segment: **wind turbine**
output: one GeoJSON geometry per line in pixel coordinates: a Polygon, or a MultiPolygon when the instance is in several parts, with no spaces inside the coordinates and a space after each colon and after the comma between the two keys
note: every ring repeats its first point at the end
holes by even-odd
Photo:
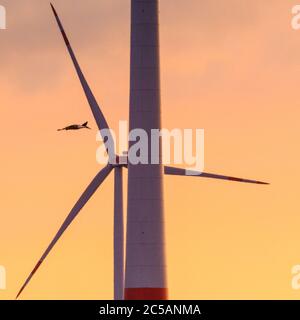
{"type": "MultiPolygon", "coordinates": [[[[167,289],[164,238],[163,183],[163,174],[169,175],[186,176],[186,170],[162,165],[161,161],[157,164],[124,164],[124,159],[110,152],[109,156],[111,161],[95,177],[83,193],[72,209],[59,230],[46,250],[28,277],[18,293],[17,299],[28,284],[35,273],[63,234],[85,205],[108,176],[114,169],[114,299],[149,299],[156,300],[167,299],[168,295],[167,289]],[[124,167],[128,168],[128,197],[127,220],[126,266],[124,269],[124,252],[123,197],[122,180],[124,167]]],[[[142,128],[148,133],[153,129],[161,129],[160,106],[160,84],[158,0],[131,0],[131,70],[130,93],[130,130],[137,128],[142,128]]],[[[102,137],[107,150],[114,150],[113,139],[109,132],[109,126],[89,86],[81,69],[56,11],[51,3],[52,9],[83,89],[99,130],[106,129],[106,135],[102,137]]],[[[269,184],[264,182],[215,174],[198,172],[196,176],[207,178],[257,184],[269,184]]],[[[151,148],[149,148],[149,159],[151,159],[151,148]]]]}

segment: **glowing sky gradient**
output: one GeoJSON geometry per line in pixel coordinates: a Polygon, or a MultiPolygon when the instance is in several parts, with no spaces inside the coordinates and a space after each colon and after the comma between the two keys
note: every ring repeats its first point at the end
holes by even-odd
{"type": "MultiPolygon", "coordinates": [[[[300,33],[291,29],[291,8],[298,2],[286,0],[251,1],[229,0],[161,0],[161,58],[163,127],[168,128],[205,128],[205,171],[270,181],[270,186],[246,185],[226,182],[177,177],[165,177],[165,207],[167,226],[167,252],[170,298],[213,299],[300,299],[300,292],[291,288],[291,268],[300,262],[299,146],[300,126],[299,78],[300,74],[300,33]]],[[[7,291],[0,291],[0,299],[12,299],[52,238],[76,200],[99,169],[95,159],[97,146],[95,124],[47,1],[43,0],[0,0],[7,10],[7,31],[0,30],[0,90],[1,94],[0,159],[0,218],[0,264],[7,268],[7,291]],[[94,130],[59,134],[56,128],[88,120],[94,130]]],[[[112,174],[82,212],[52,252],[23,294],[24,299],[112,299],[112,266],[113,178],[112,174]]],[[[130,0],[54,0],[81,65],[111,127],[117,129],[118,120],[128,120],[129,88],[129,48],[130,0]]]]}

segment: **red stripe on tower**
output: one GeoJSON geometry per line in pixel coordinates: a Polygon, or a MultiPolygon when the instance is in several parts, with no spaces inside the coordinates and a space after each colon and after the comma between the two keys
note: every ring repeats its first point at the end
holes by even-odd
{"type": "Polygon", "coordinates": [[[168,293],[166,288],[133,288],[131,289],[125,289],[125,299],[128,300],[167,300],[168,293]]]}

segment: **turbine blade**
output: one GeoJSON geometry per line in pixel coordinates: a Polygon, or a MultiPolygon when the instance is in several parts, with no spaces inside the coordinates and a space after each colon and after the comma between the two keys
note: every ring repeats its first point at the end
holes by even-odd
{"type": "Polygon", "coordinates": [[[106,120],[90,88],[82,71],[69,41],[59,17],[53,5],[50,4],[61,33],[73,63],[80,81],[88,102],[98,127],[100,131],[101,130],[107,129],[104,136],[102,132],[102,137],[105,144],[107,150],[115,150],[114,149],[114,145],[110,145],[111,149],[109,148],[108,144],[109,142],[113,143],[114,141],[112,136],[109,131],[110,129],[106,120]]]}
{"type": "Polygon", "coordinates": [[[113,169],[112,165],[108,165],[100,171],[92,181],[84,192],[79,199],[67,217],[59,230],[46,250],[28,277],[15,298],[17,299],[28,284],[31,279],[42,263],[48,255],[57,242],[61,237],[65,231],[76,217],[80,211],[89,200],[98,188],[113,169]]]}
{"type": "Polygon", "coordinates": [[[177,168],[165,166],[164,168],[164,172],[166,175],[187,176],[191,176],[214,179],[225,180],[238,182],[256,184],[268,185],[270,183],[254,180],[246,179],[233,177],[229,176],[207,173],[203,172],[203,173],[195,171],[191,171],[195,174],[191,175],[186,175],[186,170],[181,168],[177,168]]]}
{"type": "Polygon", "coordinates": [[[116,167],[114,171],[115,176],[114,181],[114,300],[124,300],[124,226],[123,203],[123,167],[116,167]]]}

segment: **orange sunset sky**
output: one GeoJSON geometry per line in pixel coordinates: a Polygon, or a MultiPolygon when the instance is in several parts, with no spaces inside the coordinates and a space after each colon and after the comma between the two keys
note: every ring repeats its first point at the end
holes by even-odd
{"type": "MultiPolygon", "coordinates": [[[[300,32],[291,29],[292,7],[297,4],[297,0],[160,0],[162,110],[163,128],[205,128],[205,171],[269,181],[271,186],[250,185],[188,177],[165,177],[165,204],[168,278],[171,299],[300,299],[300,291],[291,289],[292,267],[300,263],[300,205],[299,200],[300,164],[300,32]]],[[[0,299],[13,299],[79,196],[100,168],[95,158],[99,144],[96,140],[96,126],[47,1],[43,0],[0,0],[7,10],[7,30],[0,30],[0,89],[1,95],[0,156],[0,262],[7,270],[7,289],[0,292],[0,299]],[[72,123],[80,123],[88,120],[93,130],[57,133],[56,129],[72,123]]],[[[113,295],[112,253],[113,199],[113,174],[104,183],[58,243],[22,295],[23,299],[111,299],[113,295]]],[[[130,0],[53,0],[81,65],[111,127],[117,131],[119,120],[128,120],[130,8],[130,0]]]]}

